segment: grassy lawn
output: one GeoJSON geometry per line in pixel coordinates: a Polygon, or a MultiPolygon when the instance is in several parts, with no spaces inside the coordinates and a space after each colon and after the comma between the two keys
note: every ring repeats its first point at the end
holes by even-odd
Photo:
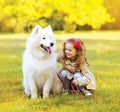
{"type": "Polygon", "coordinates": [[[92,97],[84,97],[80,99],[79,97],[73,94],[65,96],[66,95],[59,95],[53,96],[52,95],[50,99],[44,99],[40,98],[36,99],[30,99],[25,96],[24,93],[22,85],[22,72],[21,68],[22,60],[22,54],[25,47],[25,44],[26,38],[30,36],[26,34],[1,34],[0,37],[0,112],[119,112],[120,110],[120,99],[119,101],[120,95],[120,50],[120,33],[119,31],[115,32],[96,32],[90,31],[92,32],[78,32],[74,34],[64,34],[60,33],[60,34],[57,33],[55,34],[57,42],[57,52],[60,52],[61,48],[61,44],[62,44],[65,38],[73,37],[77,37],[82,39],[87,49],[87,53],[88,61],[90,65],[90,70],[95,74],[97,86],[97,89],[95,93],[92,97]]]}

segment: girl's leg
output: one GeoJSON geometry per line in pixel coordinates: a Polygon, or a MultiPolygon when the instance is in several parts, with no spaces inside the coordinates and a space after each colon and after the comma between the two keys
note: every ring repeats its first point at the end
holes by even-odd
{"type": "Polygon", "coordinates": [[[69,71],[65,70],[61,71],[61,77],[63,81],[64,84],[63,85],[66,90],[66,88],[70,89],[70,81],[67,77],[67,75],[69,71]]]}
{"type": "Polygon", "coordinates": [[[82,78],[82,74],[78,72],[76,72],[73,77],[73,79],[82,78]]]}
{"type": "MultiPolygon", "coordinates": [[[[91,96],[92,95],[90,91],[86,89],[85,85],[79,87],[81,93],[82,93],[86,96],[91,96]]],[[[73,79],[81,78],[82,80],[82,74],[78,72],[76,74],[75,72],[73,79]]]]}
{"type": "MultiPolygon", "coordinates": [[[[82,74],[80,72],[76,72],[73,77],[73,81],[75,79],[82,78],[82,74]]],[[[81,86],[79,87],[80,91],[81,93],[81,91],[84,87],[85,86],[81,86]]]]}

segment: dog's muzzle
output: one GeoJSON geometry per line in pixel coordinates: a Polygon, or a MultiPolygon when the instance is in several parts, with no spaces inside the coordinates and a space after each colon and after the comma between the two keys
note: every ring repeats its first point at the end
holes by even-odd
{"type": "Polygon", "coordinates": [[[41,43],[41,47],[48,53],[51,54],[52,53],[51,48],[49,48],[55,45],[53,44],[55,43],[51,43],[50,42],[50,47],[46,47],[48,46],[46,46],[42,44],[41,43]]]}

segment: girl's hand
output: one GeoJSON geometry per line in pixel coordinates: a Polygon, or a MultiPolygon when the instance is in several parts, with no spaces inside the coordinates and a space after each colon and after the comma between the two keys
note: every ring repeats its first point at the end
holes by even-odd
{"type": "Polygon", "coordinates": [[[75,86],[78,86],[78,82],[75,78],[72,82],[75,86]]]}

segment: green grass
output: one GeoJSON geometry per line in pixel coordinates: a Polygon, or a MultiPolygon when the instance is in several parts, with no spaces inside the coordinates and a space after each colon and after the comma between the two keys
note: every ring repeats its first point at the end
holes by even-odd
{"type": "Polygon", "coordinates": [[[82,39],[87,49],[87,53],[88,61],[90,65],[89,67],[91,71],[95,74],[97,87],[95,94],[91,97],[87,98],[80,98],[77,96],[73,94],[65,96],[63,95],[58,95],[52,96],[48,99],[44,99],[40,98],[36,99],[30,99],[25,96],[24,93],[22,85],[22,71],[21,67],[22,61],[22,54],[25,47],[25,44],[26,38],[30,36],[26,34],[1,34],[0,37],[0,112],[119,112],[120,110],[120,99],[119,101],[120,95],[120,41],[120,33],[119,31],[115,32],[96,32],[92,31],[90,32],[78,32],[74,34],[56,34],[57,46],[57,52],[60,52],[61,48],[61,46],[65,38],[73,37],[77,37],[82,39]]]}

